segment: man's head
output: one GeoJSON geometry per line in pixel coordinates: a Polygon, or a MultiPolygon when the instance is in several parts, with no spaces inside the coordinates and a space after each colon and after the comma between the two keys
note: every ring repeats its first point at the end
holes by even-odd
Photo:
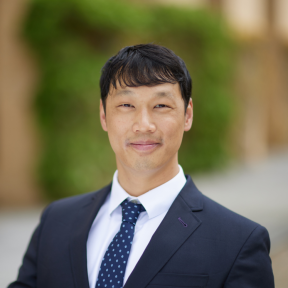
{"type": "Polygon", "coordinates": [[[100,80],[101,97],[105,112],[106,108],[106,100],[111,88],[116,88],[116,84],[118,81],[121,87],[123,85],[128,87],[151,86],[166,83],[179,83],[181,94],[184,102],[185,112],[188,105],[192,89],[192,81],[189,73],[183,60],[172,51],[165,47],[153,44],[140,44],[133,46],[129,46],[122,49],[114,56],[107,61],[102,69],[102,74],[100,80]]]}
{"type": "Polygon", "coordinates": [[[167,48],[150,44],[123,48],[116,56],[109,59],[103,68],[100,84],[101,88],[100,115],[101,124],[104,130],[108,132],[110,143],[115,153],[118,171],[132,171],[136,173],[154,173],[162,171],[178,171],[178,153],[183,137],[183,133],[191,128],[193,115],[191,95],[191,79],[183,61],[167,48]]]}

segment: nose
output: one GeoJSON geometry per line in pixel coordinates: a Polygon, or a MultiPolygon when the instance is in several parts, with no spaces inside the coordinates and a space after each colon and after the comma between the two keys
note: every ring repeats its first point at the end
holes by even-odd
{"type": "Polygon", "coordinates": [[[133,132],[136,133],[152,133],[156,131],[156,126],[151,116],[147,110],[143,109],[137,113],[137,115],[133,124],[133,132]]]}

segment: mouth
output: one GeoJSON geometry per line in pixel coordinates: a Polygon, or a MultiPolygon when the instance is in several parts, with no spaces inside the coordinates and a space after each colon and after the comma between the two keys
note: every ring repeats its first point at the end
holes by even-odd
{"type": "Polygon", "coordinates": [[[160,143],[158,142],[148,140],[146,141],[136,141],[129,143],[129,147],[130,146],[136,150],[139,151],[151,151],[157,147],[161,146],[160,145],[160,143]]]}

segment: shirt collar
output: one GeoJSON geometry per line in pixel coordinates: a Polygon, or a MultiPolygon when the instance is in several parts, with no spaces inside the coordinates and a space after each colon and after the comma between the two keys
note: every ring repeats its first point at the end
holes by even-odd
{"type": "Polygon", "coordinates": [[[149,219],[153,218],[165,212],[167,212],[170,207],[178,194],[186,183],[186,178],[182,168],[179,164],[179,171],[177,175],[165,183],[143,194],[138,197],[134,197],[128,194],[121,186],[118,181],[118,170],[115,171],[112,184],[110,201],[109,206],[109,214],[111,214],[127,197],[129,201],[134,200],[143,205],[148,215],[149,219]]]}

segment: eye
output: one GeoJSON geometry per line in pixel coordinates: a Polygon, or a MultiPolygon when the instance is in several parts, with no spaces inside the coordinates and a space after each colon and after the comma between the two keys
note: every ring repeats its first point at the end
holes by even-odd
{"type": "Polygon", "coordinates": [[[159,104],[154,107],[156,108],[168,108],[170,107],[164,104],[159,104]]]}
{"type": "Polygon", "coordinates": [[[123,107],[127,108],[134,107],[130,104],[122,104],[120,105],[119,106],[119,107],[123,107]]]}

